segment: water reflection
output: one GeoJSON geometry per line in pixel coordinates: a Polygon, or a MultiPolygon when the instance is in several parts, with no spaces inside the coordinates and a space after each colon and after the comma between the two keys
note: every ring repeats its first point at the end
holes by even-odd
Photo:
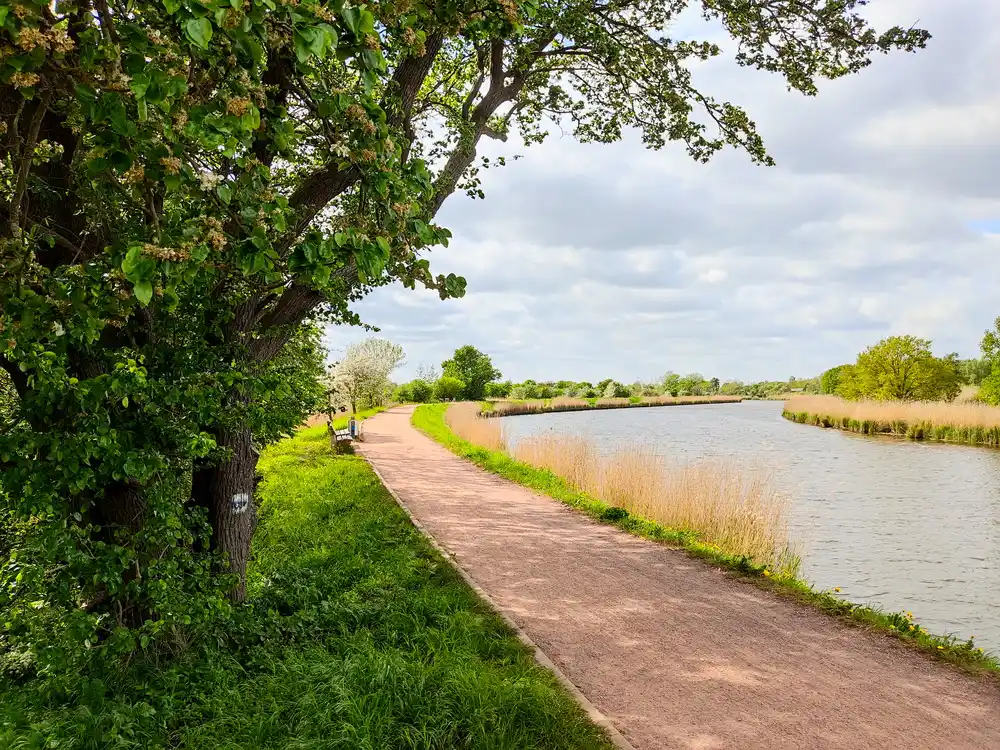
{"type": "Polygon", "coordinates": [[[908,610],[933,632],[975,637],[980,646],[1000,653],[1000,450],[872,438],[791,423],[781,418],[778,402],[747,402],[742,404],[613,410],[524,416],[503,419],[510,441],[543,431],[596,436],[607,449],[626,441],[657,447],[663,454],[687,460],[703,456],[739,458],[772,467],[779,487],[794,498],[792,522],[794,536],[804,543],[803,575],[821,588],[840,587],[844,597],[894,610],[908,610]]]}

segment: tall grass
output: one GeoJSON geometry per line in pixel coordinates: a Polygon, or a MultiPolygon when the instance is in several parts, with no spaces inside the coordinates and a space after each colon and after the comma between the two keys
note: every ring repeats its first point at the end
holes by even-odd
{"type": "Polygon", "coordinates": [[[995,446],[1000,446],[1000,408],[976,402],[939,402],[849,401],[833,396],[800,396],[786,400],[783,415],[793,421],[825,427],[831,427],[866,434],[887,434],[911,438],[995,446]]]}
{"type": "Polygon", "coordinates": [[[506,451],[507,444],[503,429],[500,423],[484,418],[480,412],[480,404],[472,402],[462,402],[450,406],[445,413],[445,421],[453,432],[469,442],[491,450],[506,451]]]}
{"type": "Polygon", "coordinates": [[[558,397],[551,400],[503,401],[496,402],[488,412],[489,416],[510,416],[568,411],[597,409],[627,408],[725,403],[738,403],[742,401],[742,397],[715,395],[713,396],[681,396],[677,397],[667,396],[645,397],[640,399],[620,398],[584,399],[563,397],[558,397]]]}
{"type": "Polygon", "coordinates": [[[788,498],[778,495],[764,472],[752,471],[733,462],[704,460],[687,465],[669,461],[643,446],[620,445],[612,454],[603,456],[594,440],[566,435],[537,436],[522,440],[510,451],[501,423],[481,417],[477,403],[462,403],[451,406],[444,415],[449,428],[465,441],[489,450],[505,452],[519,462],[550,471],[572,487],[608,504],[674,529],[695,532],[701,539],[731,555],[746,556],[781,573],[795,575],[800,560],[789,540],[787,520],[788,498]]]}
{"type": "Polygon", "coordinates": [[[671,461],[642,446],[624,445],[604,456],[593,441],[584,438],[561,435],[543,435],[520,440],[512,452],[516,460],[550,471],[568,482],[571,486],[607,503],[671,528],[694,531],[706,542],[732,555],[746,556],[782,574],[796,575],[799,565],[799,557],[790,541],[787,522],[789,499],[775,491],[768,475],[730,461],[703,459],[687,465],[671,461]]]}

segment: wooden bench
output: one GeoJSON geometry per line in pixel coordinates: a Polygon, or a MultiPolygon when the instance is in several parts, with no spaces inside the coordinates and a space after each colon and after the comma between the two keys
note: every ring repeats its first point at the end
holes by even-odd
{"type": "Polygon", "coordinates": [[[346,428],[342,429],[333,429],[333,437],[336,442],[350,442],[352,439],[349,429],[346,428]]]}

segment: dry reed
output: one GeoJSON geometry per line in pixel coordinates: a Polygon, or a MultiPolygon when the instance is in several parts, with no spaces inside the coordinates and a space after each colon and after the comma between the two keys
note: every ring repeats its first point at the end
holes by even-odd
{"type": "Polygon", "coordinates": [[[799,396],[786,400],[784,407],[787,412],[813,414],[859,421],[873,421],[886,424],[900,422],[913,425],[922,423],[955,428],[1000,428],[1000,408],[976,402],[911,402],[889,401],[849,401],[833,396],[799,396]]]}
{"type": "Polygon", "coordinates": [[[507,444],[503,429],[499,422],[483,418],[480,414],[480,404],[473,402],[462,402],[453,405],[447,409],[445,417],[447,424],[453,432],[463,439],[471,443],[491,450],[506,451],[507,444]]]}
{"type": "Polygon", "coordinates": [[[800,559],[789,540],[787,517],[789,500],[775,491],[767,474],[753,471],[729,461],[704,460],[685,465],[668,461],[647,448],[621,445],[612,455],[602,456],[594,443],[586,439],[561,435],[545,435],[520,440],[512,453],[517,460],[552,472],[577,489],[608,503],[671,528],[696,531],[705,542],[733,555],[744,555],[780,573],[796,574],[800,559]]]}

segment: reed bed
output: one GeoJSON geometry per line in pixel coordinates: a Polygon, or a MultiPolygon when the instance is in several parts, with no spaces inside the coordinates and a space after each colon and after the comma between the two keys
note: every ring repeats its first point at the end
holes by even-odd
{"type": "Polygon", "coordinates": [[[450,406],[445,413],[445,420],[448,426],[455,434],[473,444],[493,450],[506,452],[507,444],[502,426],[497,422],[484,418],[480,411],[480,405],[473,402],[462,402],[450,406]]]}
{"type": "Polygon", "coordinates": [[[1000,447],[1000,408],[976,402],[909,402],[887,401],[849,401],[833,396],[798,396],[785,401],[783,414],[787,419],[800,423],[840,429],[865,434],[885,434],[920,440],[930,440],[1000,447]]]}
{"type": "Polygon", "coordinates": [[[776,491],[768,474],[757,469],[753,470],[730,461],[704,459],[687,465],[673,462],[642,446],[622,445],[609,455],[602,455],[594,443],[584,438],[562,435],[544,435],[521,440],[512,452],[516,460],[551,471],[575,488],[612,505],[670,528],[695,531],[706,542],[731,555],[746,556],[780,574],[795,576],[801,559],[789,539],[788,522],[789,499],[776,491]]]}
{"type": "Polygon", "coordinates": [[[560,397],[548,400],[512,401],[500,401],[493,404],[491,409],[485,413],[489,416],[511,416],[582,410],[707,404],[724,403],[738,403],[743,400],[740,396],[682,396],[678,397],[664,396],[650,397],[634,400],[627,398],[587,399],[560,397]]]}
{"type": "Polygon", "coordinates": [[[674,529],[695,532],[705,542],[731,555],[744,556],[781,574],[795,576],[800,560],[789,540],[787,519],[789,500],[775,491],[767,473],[728,461],[703,460],[690,464],[674,463],[641,446],[621,445],[611,455],[603,455],[594,441],[574,436],[551,434],[523,439],[510,451],[501,423],[483,417],[476,403],[459,403],[448,408],[445,418],[450,429],[461,438],[477,446],[503,452],[528,465],[550,471],[576,489],[610,505],[674,529]]]}

